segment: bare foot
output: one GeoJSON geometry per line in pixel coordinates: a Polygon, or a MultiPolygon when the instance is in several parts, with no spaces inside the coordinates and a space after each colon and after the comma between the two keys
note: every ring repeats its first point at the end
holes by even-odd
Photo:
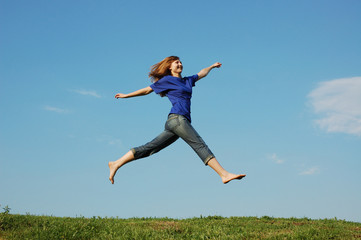
{"type": "Polygon", "coordinates": [[[226,184],[231,181],[236,179],[239,180],[245,177],[247,175],[243,174],[238,174],[240,175],[230,173],[228,174],[224,177],[222,177],[222,180],[224,184],[226,184]]]}
{"type": "Polygon", "coordinates": [[[110,172],[109,179],[110,180],[113,185],[114,183],[114,177],[118,168],[115,166],[115,162],[109,162],[108,164],[110,172]]]}

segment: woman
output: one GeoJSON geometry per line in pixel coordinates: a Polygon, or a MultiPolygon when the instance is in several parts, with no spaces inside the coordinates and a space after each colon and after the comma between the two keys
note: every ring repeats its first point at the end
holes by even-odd
{"type": "Polygon", "coordinates": [[[154,83],[147,87],[128,94],[117,93],[114,98],[127,98],[145,95],[149,94],[154,91],[155,93],[168,97],[172,104],[172,108],[168,116],[168,119],[165,125],[165,130],[158,136],[150,142],[139,147],[133,148],[122,157],[116,161],[108,163],[110,171],[109,181],[114,185],[114,177],[118,169],[125,164],[131,161],[149,156],[157,152],[173,143],[180,137],[189,144],[202,160],[204,164],[210,166],[221,178],[223,183],[225,184],[232,180],[241,179],[247,175],[243,174],[234,174],[227,171],[220,165],[213,154],[203,140],[194,129],[191,124],[190,107],[191,103],[192,89],[197,81],[205,77],[214,68],[219,68],[222,64],[217,62],[209,67],[202,69],[198,74],[188,77],[182,77],[183,64],[177,56],[171,56],[152,66],[149,76],[154,83]]]}

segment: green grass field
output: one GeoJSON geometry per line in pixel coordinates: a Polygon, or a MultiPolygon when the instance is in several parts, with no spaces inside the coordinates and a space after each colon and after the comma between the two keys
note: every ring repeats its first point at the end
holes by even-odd
{"type": "Polygon", "coordinates": [[[46,240],[61,239],[223,239],[340,239],[361,239],[361,223],[349,222],[335,219],[313,220],[305,218],[301,219],[292,218],[250,217],[232,217],[226,218],[217,216],[183,219],[157,218],[133,218],[129,219],[107,218],[94,217],[90,218],[79,217],[75,218],[65,218],[46,216],[20,215],[15,215],[7,213],[0,213],[0,240],[7,239],[42,239],[46,240]]]}

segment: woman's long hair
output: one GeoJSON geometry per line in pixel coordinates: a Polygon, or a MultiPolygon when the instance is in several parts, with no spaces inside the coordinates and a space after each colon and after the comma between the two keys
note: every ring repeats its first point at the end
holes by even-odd
{"type": "Polygon", "coordinates": [[[157,81],[163,77],[171,74],[170,68],[173,61],[179,60],[179,57],[175,56],[170,56],[168,57],[167,57],[160,62],[155,64],[151,67],[151,72],[150,70],[149,76],[151,79],[151,80],[153,83],[157,81]]]}
{"type": "MultiPolygon", "coordinates": [[[[162,61],[155,64],[151,67],[151,71],[149,72],[149,76],[151,80],[152,83],[156,82],[165,76],[170,75],[171,75],[171,73],[170,69],[171,65],[174,61],[179,60],[179,57],[175,56],[169,56],[162,60],[162,61]]],[[[159,95],[162,97],[166,96],[165,95],[163,92],[159,95]]]]}

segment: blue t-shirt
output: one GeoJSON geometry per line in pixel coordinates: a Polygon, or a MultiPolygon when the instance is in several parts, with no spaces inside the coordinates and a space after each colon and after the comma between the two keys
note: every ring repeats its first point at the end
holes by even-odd
{"type": "Polygon", "coordinates": [[[162,78],[149,86],[154,90],[154,92],[158,94],[160,93],[164,93],[172,103],[172,108],[169,114],[173,113],[185,116],[191,123],[191,109],[190,111],[191,105],[192,89],[195,85],[195,83],[198,79],[198,74],[192,76],[180,78],[169,75],[162,78]]]}

